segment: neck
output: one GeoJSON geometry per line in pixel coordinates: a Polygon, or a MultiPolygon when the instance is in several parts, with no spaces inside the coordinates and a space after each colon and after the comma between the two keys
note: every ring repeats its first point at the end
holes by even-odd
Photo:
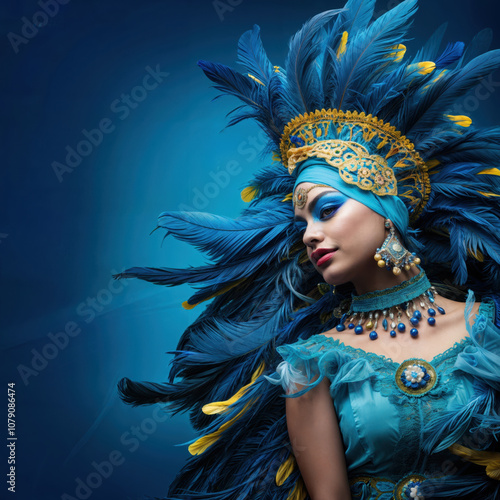
{"type": "Polygon", "coordinates": [[[413,267],[408,271],[403,271],[397,276],[385,269],[377,268],[368,274],[364,274],[362,278],[352,281],[356,291],[357,295],[361,295],[378,290],[382,290],[393,287],[406,281],[417,275],[419,271],[418,267],[413,267]]]}

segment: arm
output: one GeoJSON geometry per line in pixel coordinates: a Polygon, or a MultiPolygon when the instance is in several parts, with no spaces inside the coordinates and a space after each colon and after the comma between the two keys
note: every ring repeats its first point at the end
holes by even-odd
{"type": "Polygon", "coordinates": [[[348,482],[343,445],[337,418],[329,390],[329,380],[325,378],[320,384],[303,395],[297,398],[288,398],[286,402],[286,416],[289,435],[295,457],[310,496],[312,500],[350,500],[351,496],[348,482]]]}

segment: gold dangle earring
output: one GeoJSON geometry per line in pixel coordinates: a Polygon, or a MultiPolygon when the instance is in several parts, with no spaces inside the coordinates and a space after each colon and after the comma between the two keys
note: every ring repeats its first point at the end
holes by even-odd
{"type": "Polygon", "coordinates": [[[384,225],[386,229],[390,229],[389,234],[384,241],[381,247],[377,249],[374,259],[379,267],[386,267],[393,270],[392,271],[395,275],[399,275],[403,269],[410,270],[410,268],[420,264],[421,260],[415,254],[408,251],[399,240],[396,235],[394,227],[389,219],[385,219],[384,225]]]}

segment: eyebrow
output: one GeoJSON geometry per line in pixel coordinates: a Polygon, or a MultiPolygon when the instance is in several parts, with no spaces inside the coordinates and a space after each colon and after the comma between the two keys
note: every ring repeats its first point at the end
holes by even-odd
{"type": "MultiPolygon", "coordinates": [[[[332,188],[331,189],[331,190],[322,191],[311,200],[307,208],[308,211],[311,212],[314,210],[315,206],[322,197],[333,192],[333,193],[338,192],[332,188]]],[[[294,221],[297,222],[304,221],[303,217],[298,216],[294,216],[294,221]]]]}

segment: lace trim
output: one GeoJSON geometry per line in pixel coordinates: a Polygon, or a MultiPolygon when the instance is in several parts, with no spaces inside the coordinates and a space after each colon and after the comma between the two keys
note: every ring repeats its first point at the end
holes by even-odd
{"type": "MultiPolygon", "coordinates": [[[[396,368],[400,366],[402,363],[394,361],[389,357],[369,351],[368,351],[345,344],[338,339],[334,339],[323,334],[317,334],[310,337],[308,341],[314,340],[314,343],[318,343],[324,345],[329,344],[332,346],[357,355],[356,357],[364,357],[371,360],[380,361],[387,365],[390,365],[396,368]]],[[[450,347],[443,352],[436,355],[430,361],[424,360],[433,365],[441,364],[445,360],[454,355],[457,350],[460,350],[472,341],[470,337],[468,336],[456,342],[450,347]]],[[[402,362],[404,362],[415,358],[408,358],[402,362]]]]}

